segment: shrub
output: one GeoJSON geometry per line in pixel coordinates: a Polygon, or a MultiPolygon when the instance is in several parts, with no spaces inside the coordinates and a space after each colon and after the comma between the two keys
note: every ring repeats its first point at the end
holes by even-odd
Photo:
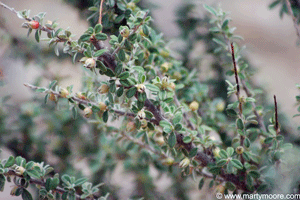
{"type": "MultiPolygon", "coordinates": [[[[87,29],[82,35],[75,39],[70,31],[59,28],[56,22],[44,22],[45,12],[30,18],[28,10],[16,11],[0,2],[2,7],[9,9],[24,21],[22,27],[28,29],[28,35],[34,32],[36,41],[46,40],[58,57],[60,53],[58,45],[63,44],[63,53],[71,55],[74,62],[82,62],[84,78],[82,91],[78,92],[73,91],[73,87],[61,88],[57,80],[51,81],[48,86],[38,86],[39,82],[33,85],[25,82],[25,86],[45,95],[43,100],[38,98],[32,103],[24,104],[18,117],[18,129],[22,137],[22,141],[5,137],[14,131],[4,124],[8,124],[7,110],[1,110],[1,143],[7,145],[16,154],[0,162],[0,189],[4,189],[4,184],[12,179],[15,185],[10,193],[27,200],[33,198],[28,189],[29,185],[37,185],[39,199],[95,199],[118,198],[115,186],[107,183],[104,177],[114,171],[118,162],[122,161],[126,170],[134,173],[136,191],[131,196],[149,199],[159,199],[166,196],[157,192],[149,171],[151,167],[167,175],[172,179],[172,195],[180,199],[188,199],[185,189],[188,176],[197,181],[199,190],[209,181],[209,187],[215,187],[220,193],[271,193],[275,185],[285,151],[293,146],[285,142],[283,133],[286,125],[280,125],[276,98],[274,94],[274,106],[264,105],[262,89],[255,85],[251,79],[254,71],[242,54],[243,47],[239,47],[238,41],[242,38],[234,34],[235,27],[230,27],[230,18],[221,8],[215,9],[207,5],[203,6],[210,14],[202,19],[195,18],[189,14],[193,6],[186,4],[182,6],[177,22],[181,30],[182,39],[185,43],[182,49],[182,60],[175,59],[162,36],[149,24],[152,20],[148,10],[141,9],[137,4],[138,0],[128,1],[97,1],[89,10],[94,12],[90,18],[97,23],[87,29]],[[214,59],[209,65],[214,73],[203,77],[199,67],[201,62],[198,58],[191,58],[196,41],[203,41],[207,50],[199,58],[211,55],[214,59]],[[69,161],[73,157],[84,158],[92,176],[89,182],[76,173],[75,165],[77,161],[69,161]],[[59,159],[57,170],[45,163],[47,153],[59,159]],[[47,126],[43,133],[37,132],[37,117],[47,126]],[[45,143],[50,143],[52,148],[45,150],[45,143]],[[204,27],[209,31],[198,31],[199,26],[204,27]],[[56,104],[61,108],[54,111],[56,104]],[[267,114],[270,110],[273,114],[267,114]]],[[[6,103],[10,97],[3,97],[2,104],[6,103]]]]}

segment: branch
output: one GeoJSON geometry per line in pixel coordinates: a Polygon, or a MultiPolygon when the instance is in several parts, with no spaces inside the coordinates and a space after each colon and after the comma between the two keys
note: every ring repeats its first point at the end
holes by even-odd
{"type": "Polygon", "coordinates": [[[278,117],[278,113],[277,102],[276,97],[274,94],[274,98],[275,112],[275,128],[274,126],[277,135],[278,135],[280,131],[279,128],[278,117]]]}
{"type": "Polygon", "coordinates": [[[291,5],[289,1],[290,0],[285,0],[286,2],[289,14],[292,16],[294,28],[295,28],[297,36],[298,36],[298,39],[300,39],[300,31],[299,27],[297,23],[297,20],[294,15],[292,9],[291,5]]]}
{"type": "Polygon", "coordinates": [[[156,150],[150,146],[146,144],[141,142],[142,141],[137,140],[134,138],[130,136],[123,132],[121,132],[122,137],[123,136],[127,139],[131,141],[136,144],[142,148],[146,149],[155,154],[158,155],[163,158],[169,158],[164,152],[160,152],[156,150]]]}
{"type": "Polygon", "coordinates": [[[242,115],[242,103],[240,97],[240,88],[238,76],[236,64],[234,52],[234,47],[232,42],[231,45],[231,49],[232,59],[234,67],[235,78],[237,86],[237,90],[236,95],[238,99],[239,103],[239,114],[241,118],[242,115]]]}
{"type": "MultiPolygon", "coordinates": [[[[100,4],[99,13],[99,18],[98,23],[102,25],[102,14],[103,8],[103,4],[105,0],[101,0],[100,4]]],[[[102,31],[101,30],[101,32],[102,32],[102,31]]]]}
{"type": "MultiPolygon", "coordinates": [[[[29,181],[32,185],[33,184],[39,185],[45,187],[45,182],[41,180],[32,178],[30,177],[29,181]]],[[[26,178],[22,175],[20,175],[14,170],[10,169],[7,173],[4,173],[4,175],[9,176],[14,176],[18,177],[23,178],[25,179],[26,178]]],[[[69,191],[65,190],[62,188],[58,186],[52,190],[58,193],[62,194],[66,192],[67,192],[69,191]]],[[[77,200],[80,200],[81,199],[80,195],[76,194],[75,195],[77,200]]],[[[95,199],[94,197],[93,200],[95,199]]],[[[26,179],[27,180],[27,177],[26,179]]]]}

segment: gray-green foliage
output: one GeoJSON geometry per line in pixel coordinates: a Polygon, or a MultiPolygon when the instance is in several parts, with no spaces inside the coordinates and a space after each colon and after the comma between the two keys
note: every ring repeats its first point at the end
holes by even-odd
{"type": "MultiPolygon", "coordinates": [[[[5,182],[13,179],[16,186],[12,190],[13,195],[22,195],[23,199],[33,199],[27,189],[30,184],[38,185],[40,198],[57,199],[104,199],[108,197],[108,192],[117,199],[116,187],[106,183],[105,175],[112,173],[118,162],[122,160],[126,171],[135,172],[135,192],[131,197],[144,197],[150,199],[169,198],[156,191],[152,178],[149,174],[150,167],[154,167],[161,173],[167,173],[174,183],[171,187],[175,197],[187,200],[185,180],[190,177],[197,181],[198,189],[203,188],[205,182],[210,182],[209,187],[224,185],[225,192],[270,192],[273,188],[272,182],[275,178],[269,175],[265,176],[264,172],[277,167],[280,163],[285,151],[293,146],[285,141],[277,126],[278,120],[272,116],[267,116],[264,106],[257,100],[262,91],[251,82],[253,72],[242,53],[243,47],[239,47],[238,41],[242,38],[234,34],[235,28],[230,26],[230,17],[219,8],[215,9],[207,5],[203,6],[210,14],[203,19],[193,18],[186,13],[193,7],[188,4],[182,8],[178,23],[182,31],[182,40],[186,41],[187,47],[181,52],[184,58],[182,62],[173,57],[161,34],[156,32],[150,24],[151,18],[148,10],[143,10],[136,5],[138,1],[111,1],[104,2],[103,23],[87,29],[78,39],[74,39],[71,32],[57,27],[56,22],[43,24],[43,13],[33,18],[41,24],[34,34],[37,43],[46,31],[48,46],[54,46],[55,54],[60,55],[57,46],[61,42],[64,47],[63,52],[71,55],[74,62],[79,60],[83,65],[85,74],[89,74],[84,78],[82,92],[73,93],[73,87],[61,88],[58,81],[54,80],[46,87],[28,84],[24,85],[46,95],[43,100],[37,100],[34,105],[30,104],[22,110],[17,123],[21,134],[29,136],[22,143],[16,140],[10,141],[5,137],[14,131],[2,124],[3,141],[14,144],[24,144],[22,150],[11,148],[17,155],[23,154],[25,158],[12,156],[0,163],[0,188],[3,189],[5,182]],[[193,40],[203,40],[206,48],[205,54],[213,55],[214,60],[211,65],[215,75],[199,80],[199,61],[192,61],[188,56],[194,47],[193,40]],[[93,176],[94,186],[78,174],[68,159],[73,156],[84,157],[93,176]],[[58,158],[62,164],[56,167],[56,175],[50,172],[54,169],[43,163],[46,153],[43,149],[45,143],[49,142],[48,135],[54,136],[53,146],[49,151],[58,158]],[[34,136],[36,123],[34,119],[41,115],[47,128],[41,137],[34,136]],[[231,43],[233,48],[237,71],[233,70],[231,43]],[[205,27],[208,31],[201,33],[196,32],[199,26],[205,27]],[[117,122],[121,124],[118,129],[106,122],[117,122]],[[85,134],[80,133],[85,124],[90,124],[85,134]],[[60,109],[53,111],[54,103],[60,105],[60,109]],[[105,46],[102,41],[109,41],[110,47],[105,46]],[[61,172],[74,174],[74,176],[62,175],[61,172]],[[189,30],[186,26],[187,21],[191,26],[189,30]]],[[[89,9],[97,15],[99,8],[99,1],[94,1],[95,5],[89,9]]],[[[31,19],[27,11],[18,12],[19,18],[31,19]]],[[[7,123],[6,115],[1,113],[1,124],[7,123]]],[[[28,28],[28,35],[33,31],[26,23],[23,27],[28,28]]],[[[8,99],[2,98],[2,104],[6,103],[8,99]]],[[[275,109],[269,109],[273,114],[275,109]]]]}

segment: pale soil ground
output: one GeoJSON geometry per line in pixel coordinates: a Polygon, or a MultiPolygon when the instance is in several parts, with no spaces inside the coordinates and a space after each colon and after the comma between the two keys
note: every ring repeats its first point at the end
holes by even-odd
{"type": "MultiPolygon", "coordinates": [[[[272,102],[272,95],[276,94],[282,111],[291,116],[296,113],[296,108],[294,107],[295,97],[299,93],[294,84],[300,83],[299,78],[300,70],[299,66],[300,60],[300,48],[295,47],[296,37],[291,18],[286,17],[282,20],[279,19],[278,10],[268,10],[267,6],[270,1],[252,0],[222,0],[208,1],[198,1],[210,4],[216,1],[216,4],[221,3],[223,10],[231,12],[232,25],[237,27],[237,33],[245,38],[245,41],[241,43],[247,45],[247,54],[255,66],[259,68],[259,72],[256,77],[256,81],[268,89],[268,97],[272,102]]],[[[32,14],[36,14],[42,11],[47,13],[47,19],[58,19],[61,27],[65,28],[70,27],[73,32],[78,35],[85,31],[88,26],[86,22],[80,19],[78,14],[70,7],[59,0],[39,0],[41,1],[27,0],[22,1],[16,0],[2,0],[2,2],[11,6],[18,10],[26,9],[30,8],[32,14]]],[[[5,58],[3,52],[4,47],[0,47],[0,67],[3,71],[7,79],[8,83],[5,89],[1,89],[0,96],[7,91],[13,91],[15,101],[20,102],[31,97],[28,90],[23,87],[23,82],[30,82],[33,76],[37,76],[40,73],[34,68],[24,68],[21,60],[17,61],[5,58]]],[[[162,32],[169,38],[177,37],[179,32],[174,24],[174,12],[180,0],[170,0],[166,1],[154,0],[152,0],[163,7],[153,11],[156,23],[162,32]]],[[[8,28],[10,32],[15,35],[22,36],[26,35],[26,31],[18,25],[21,21],[14,15],[8,11],[1,8],[0,15],[10,22],[8,28]]],[[[60,84],[64,86],[74,84],[75,91],[79,90],[81,81],[80,77],[75,75],[80,74],[80,69],[67,63],[63,63],[64,67],[61,73],[70,75],[74,78],[60,84]]],[[[10,197],[9,192],[10,186],[6,185],[4,193],[0,193],[0,200],[18,200],[22,198],[18,197],[10,197]]],[[[130,180],[130,176],[126,175],[121,175],[122,169],[119,165],[118,170],[114,176],[124,180],[130,180]]],[[[158,182],[158,188],[163,188],[170,183],[165,177],[165,181],[158,182]]],[[[61,70],[58,63],[52,62],[53,71],[61,70]]],[[[200,199],[199,192],[195,190],[192,195],[194,199],[200,199]]],[[[121,192],[125,193],[131,188],[129,183],[127,187],[123,187],[121,192]]],[[[212,196],[202,196],[201,199],[212,199],[212,196]]],[[[299,125],[299,118],[295,118],[294,122],[299,125]]],[[[7,157],[5,154],[1,157],[7,157]]],[[[208,193],[213,194],[210,190],[208,193]]]]}

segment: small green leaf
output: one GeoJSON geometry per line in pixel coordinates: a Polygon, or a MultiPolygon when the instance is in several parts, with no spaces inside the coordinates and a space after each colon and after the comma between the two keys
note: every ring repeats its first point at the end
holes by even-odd
{"type": "Polygon", "coordinates": [[[210,168],[209,171],[210,172],[213,174],[217,174],[216,175],[220,173],[221,171],[221,167],[215,167],[217,166],[210,168]]]}
{"type": "Polygon", "coordinates": [[[73,119],[77,119],[77,116],[78,112],[76,107],[74,106],[73,105],[72,111],[72,115],[73,119]]]}
{"type": "Polygon", "coordinates": [[[177,112],[174,117],[173,120],[173,124],[181,123],[179,122],[181,121],[183,116],[181,112],[177,112]]]}
{"type": "Polygon", "coordinates": [[[81,179],[77,179],[74,184],[75,186],[76,187],[81,185],[87,181],[87,179],[85,178],[79,178],[81,179]]]}
{"type": "Polygon", "coordinates": [[[131,74],[127,71],[126,71],[122,73],[117,77],[120,78],[122,80],[123,80],[127,79],[130,75],[131,74]]]}
{"type": "Polygon", "coordinates": [[[53,89],[52,88],[57,82],[57,80],[53,80],[49,85],[49,89],[53,89]]]}
{"type": "Polygon", "coordinates": [[[233,191],[237,188],[236,187],[232,182],[227,182],[226,181],[225,186],[228,190],[233,191]]]}
{"type": "Polygon", "coordinates": [[[146,115],[147,120],[148,119],[151,119],[153,116],[152,112],[146,110],[144,111],[146,115]]]}
{"type": "Polygon", "coordinates": [[[40,174],[39,172],[34,169],[28,169],[30,170],[26,170],[26,172],[29,176],[34,178],[39,179],[41,175],[40,174]]]}
{"type": "Polygon", "coordinates": [[[0,174],[0,192],[3,192],[6,180],[5,176],[2,174],[0,174]]]}
{"type": "Polygon", "coordinates": [[[243,165],[240,161],[236,159],[233,159],[230,161],[235,168],[239,169],[243,169],[243,165]]]}
{"type": "Polygon", "coordinates": [[[106,68],[105,75],[109,76],[110,77],[114,77],[115,75],[115,74],[110,68],[106,68]]]}
{"type": "Polygon", "coordinates": [[[15,158],[12,156],[10,156],[4,166],[4,168],[7,168],[12,166],[15,162],[15,158]]]}
{"type": "Polygon", "coordinates": [[[236,122],[236,125],[238,129],[243,130],[244,128],[244,124],[242,120],[243,119],[238,118],[236,122]]]}
{"type": "Polygon", "coordinates": [[[102,49],[97,51],[96,51],[94,55],[94,57],[98,57],[102,55],[109,50],[105,49],[102,49]]]}
{"type": "Polygon", "coordinates": [[[217,161],[216,165],[217,163],[217,166],[221,166],[220,167],[225,165],[227,163],[227,159],[219,159],[221,160],[217,161]]]}
{"type": "Polygon", "coordinates": [[[235,117],[237,116],[237,112],[235,110],[231,109],[227,109],[226,111],[228,116],[235,117]]]}
{"type": "Polygon", "coordinates": [[[269,144],[272,143],[272,142],[274,138],[270,137],[267,137],[264,141],[265,144],[269,144]]]}
{"type": "Polygon", "coordinates": [[[107,40],[108,37],[107,36],[105,33],[97,33],[95,36],[96,39],[99,40],[107,40]]]}
{"type": "Polygon", "coordinates": [[[126,93],[127,98],[132,98],[135,94],[137,90],[137,88],[136,87],[132,87],[128,89],[126,93]]]}
{"type": "MultiPolygon", "coordinates": [[[[95,33],[100,33],[102,30],[102,25],[101,24],[97,24],[94,29],[95,33]]],[[[97,10],[95,11],[98,11],[98,8],[96,8],[97,10]]]]}
{"type": "Polygon", "coordinates": [[[51,190],[54,190],[59,184],[59,178],[55,177],[54,177],[51,182],[50,187],[51,190]]]}
{"type": "Polygon", "coordinates": [[[97,65],[101,71],[106,72],[107,70],[107,69],[103,62],[98,60],[96,61],[97,65]]]}
{"type": "Polygon", "coordinates": [[[35,34],[35,38],[38,43],[40,41],[40,37],[39,30],[37,30],[35,34]]]}
{"type": "Polygon", "coordinates": [[[189,136],[185,136],[183,139],[183,142],[186,143],[186,144],[191,142],[192,140],[193,139],[189,136]]]}
{"type": "Polygon", "coordinates": [[[154,92],[159,92],[160,91],[159,87],[155,86],[157,85],[149,84],[145,84],[146,88],[151,91],[154,92]]]}
{"type": "Polygon", "coordinates": [[[229,19],[227,19],[223,22],[222,27],[222,29],[225,29],[227,26],[229,22],[229,19]]]}
{"type": "Polygon", "coordinates": [[[29,191],[24,188],[23,187],[22,198],[24,200],[33,200],[32,196],[29,191]]]}
{"type": "Polygon", "coordinates": [[[217,16],[217,13],[215,9],[205,4],[203,4],[203,6],[207,11],[216,16],[217,16]]]}
{"type": "Polygon", "coordinates": [[[221,149],[219,153],[220,157],[225,159],[228,158],[228,155],[226,151],[222,149],[221,149]]]}
{"type": "Polygon", "coordinates": [[[172,132],[169,136],[168,141],[168,143],[171,149],[172,148],[175,146],[176,142],[177,141],[176,136],[174,132],[172,132]]]}
{"type": "Polygon", "coordinates": [[[233,155],[234,151],[235,150],[231,147],[229,147],[225,150],[227,151],[229,157],[231,157],[233,155]]]}
{"type": "Polygon", "coordinates": [[[198,148],[193,148],[189,153],[189,158],[191,158],[197,155],[198,151],[198,148]]]}
{"type": "Polygon", "coordinates": [[[108,120],[108,111],[106,111],[104,112],[102,117],[104,122],[106,123],[108,120]]]}
{"type": "Polygon", "coordinates": [[[176,124],[175,126],[175,130],[178,131],[180,131],[182,129],[182,125],[180,124],[176,124]]]}
{"type": "Polygon", "coordinates": [[[126,58],[125,51],[122,49],[120,49],[118,53],[118,58],[119,56],[120,61],[124,62],[126,58]]]}
{"type": "Polygon", "coordinates": [[[255,179],[259,178],[260,177],[260,173],[256,171],[249,171],[251,172],[247,173],[255,179]]]}
{"type": "Polygon", "coordinates": [[[45,187],[47,191],[50,191],[51,189],[51,178],[47,178],[46,180],[45,187]]]}
{"type": "Polygon", "coordinates": [[[46,89],[44,88],[39,88],[34,91],[42,93],[46,91],[46,89]]]}
{"type": "Polygon", "coordinates": [[[204,184],[204,178],[202,177],[199,182],[198,187],[199,190],[201,190],[204,184]]]}
{"type": "Polygon", "coordinates": [[[84,41],[89,41],[89,40],[91,36],[90,34],[83,34],[80,38],[81,41],[86,42],[84,41]]]}
{"type": "Polygon", "coordinates": [[[244,140],[244,146],[247,148],[249,148],[251,144],[250,140],[248,140],[250,139],[246,137],[244,140]]]}
{"type": "Polygon", "coordinates": [[[124,91],[124,87],[123,86],[119,87],[119,88],[116,93],[118,97],[121,97],[122,96],[124,91]]]}

